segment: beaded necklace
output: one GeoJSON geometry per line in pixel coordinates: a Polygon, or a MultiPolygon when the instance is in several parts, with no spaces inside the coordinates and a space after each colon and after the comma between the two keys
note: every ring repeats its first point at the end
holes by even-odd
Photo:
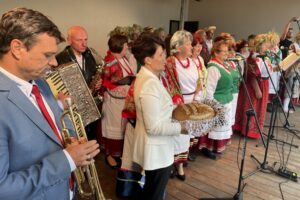
{"type": "Polygon", "coordinates": [[[202,71],[202,69],[203,67],[200,59],[198,55],[197,58],[197,60],[199,64],[198,66],[197,63],[192,57],[193,62],[195,63],[196,67],[202,71]]]}
{"type": "Polygon", "coordinates": [[[185,66],[175,55],[175,57],[183,68],[187,69],[190,65],[190,62],[188,58],[187,59],[187,63],[185,66]]]}

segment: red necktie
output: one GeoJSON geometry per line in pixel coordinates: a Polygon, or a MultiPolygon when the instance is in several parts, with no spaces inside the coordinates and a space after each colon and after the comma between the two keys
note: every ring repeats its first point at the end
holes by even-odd
{"type": "Polygon", "coordinates": [[[42,98],[41,94],[37,85],[33,85],[32,90],[32,94],[35,96],[36,100],[37,103],[44,117],[47,121],[50,126],[54,132],[61,144],[63,144],[62,141],[61,137],[48,111],[47,110],[42,98]]]}
{"type": "MultiPolygon", "coordinates": [[[[32,89],[32,93],[35,97],[37,103],[44,117],[47,121],[50,126],[54,132],[61,144],[63,144],[61,137],[48,111],[47,110],[43,100],[41,94],[37,85],[33,85],[32,89]]],[[[71,176],[69,181],[70,183],[70,188],[72,191],[73,185],[73,181],[71,176]]]]}

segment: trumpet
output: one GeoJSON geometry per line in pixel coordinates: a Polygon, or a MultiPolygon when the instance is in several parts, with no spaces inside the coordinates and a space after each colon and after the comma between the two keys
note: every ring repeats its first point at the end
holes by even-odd
{"type": "MultiPolygon", "coordinates": [[[[100,183],[94,162],[90,164],[82,167],[78,167],[74,172],[74,177],[77,184],[77,189],[80,196],[87,197],[94,197],[98,200],[105,200],[105,199],[100,183]],[[82,188],[86,183],[89,187],[91,189],[87,191],[82,188]]],[[[70,135],[69,131],[64,121],[65,117],[69,117],[75,130],[76,134],[76,138],[78,141],[83,137],[85,142],[87,141],[87,137],[81,117],[77,112],[73,111],[72,105],[71,98],[66,98],[66,103],[68,108],[65,109],[60,119],[62,126],[62,139],[65,146],[70,145],[75,140],[70,135]]]]}

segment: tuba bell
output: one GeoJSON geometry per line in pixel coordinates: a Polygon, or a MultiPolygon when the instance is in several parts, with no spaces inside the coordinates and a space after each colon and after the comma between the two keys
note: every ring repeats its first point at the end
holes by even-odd
{"type": "MultiPolygon", "coordinates": [[[[80,196],[85,197],[95,197],[96,200],[105,200],[105,199],[100,183],[94,162],[86,166],[78,167],[73,173],[75,180],[77,184],[77,189],[80,196]],[[85,185],[89,185],[89,189],[83,189],[85,185]]],[[[72,105],[71,98],[66,98],[67,107],[64,111],[60,119],[62,126],[62,139],[65,147],[71,144],[75,141],[82,141],[82,139],[87,142],[87,138],[84,126],[81,117],[78,113],[73,111],[72,105]],[[68,129],[64,121],[65,117],[69,117],[71,121],[76,133],[76,137],[75,139],[71,137],[68,129]]]]}

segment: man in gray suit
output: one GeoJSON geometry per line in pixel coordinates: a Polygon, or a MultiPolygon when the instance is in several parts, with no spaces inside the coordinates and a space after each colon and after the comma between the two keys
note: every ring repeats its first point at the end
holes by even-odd
{"type": "Polygon", "coordinates": [[[73,199],[73,194],[70,185],[70,180],[71,172],[77,167],[89,164],[94,161],[91,159],[99,153],[99,145],[94,141],[90,141],[78,144],[73,144],[65,148],[62,144],[59,131],[61,130],[60,117],[63,111],[58,105],[47,84],[42,78],[46,70],[52,66],[58,65],[54,56],[58,50],[58,44],[64,40],[56,25],[45,16],[39,12],[24,8],[16,8],[3,14],[0,23],[0,145],[0,199],[6,200],[43,199],[51,200],[55,199],[64,200],[73,199]],[[37,86],[41,94],[41,99],[32,93],[37,86]],[[40,106],[41,101],[44,107],[40,106]]]}

